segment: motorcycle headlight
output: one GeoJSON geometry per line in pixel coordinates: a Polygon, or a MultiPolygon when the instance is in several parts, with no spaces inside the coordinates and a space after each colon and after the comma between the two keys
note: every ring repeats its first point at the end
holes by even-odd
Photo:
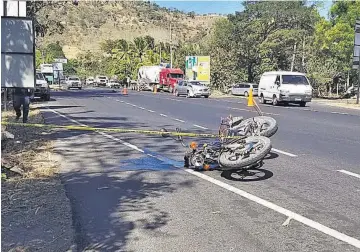
{"type": "Polygon", "coordinates": [[[191,150],[192,149],[196,149],[197,147],[197,143],[195,142],[191,142],[190,145],[191,150]]]}

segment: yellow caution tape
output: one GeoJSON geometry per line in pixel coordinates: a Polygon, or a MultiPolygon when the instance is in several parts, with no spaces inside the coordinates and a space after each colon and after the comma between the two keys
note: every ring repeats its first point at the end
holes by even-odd
{"type": "MultiPolygon", "coordinates": [[[[17,123],[3,121],[1,124],[3,125],[7,125],[27,127],[35,127],[39,128],[58,129],[76,130],[85,131],[97,131],[106,132],[129,133],[133,133],[149,135],[156,135],[179,136],[194,137],[215,138],[219,138],[219,135],[213,134],[182,132],[167,131],[143,130],[130,129],[118,128],[103,128],[84,126],[79,126],[71,125],[65,126],[59,125],[47,124],[17,123]]],[[[230,136],[228,137],[222,137],[228,139],[243,139],[245,136],[230,136]]]]}

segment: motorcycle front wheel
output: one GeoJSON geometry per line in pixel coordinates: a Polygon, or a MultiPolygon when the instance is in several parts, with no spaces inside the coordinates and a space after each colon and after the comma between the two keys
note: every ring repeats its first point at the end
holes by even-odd
{"type": "Polygon", "coordinates": [[[220,154],[218,162],[222,170],[240,169],[255,164],[261,160],[265,158],[266,155],[270,152],[272,147],[270,139],[266,137],[260,136],[252,136],[245,139],[246,143],[239,143],[237,147],[238,149],[233,148],[232,150],[224,151],[220,154]],[[253,145],[252,149],[247,156],[240,154],[241,151],[245,150],[249,145],[253,145]]]}

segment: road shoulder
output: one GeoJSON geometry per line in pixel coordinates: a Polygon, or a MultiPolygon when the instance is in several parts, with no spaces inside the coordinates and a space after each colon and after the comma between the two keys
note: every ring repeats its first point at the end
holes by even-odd
{"type": "MultiPolygon", "coordinates": [[[[17,126],[6,126],[6,130],[14,135],[14,139],[10,139],[6,141],[2,141],[2,156],[2,183],[1,187],[2,193],[2,250],[7,251],[65,251],[69,249],[73,242],[72,214],[69,200],[66,196],[64,188],[57,173],[57,163],[55,157],[52,152],[51,132],[43,129],[17,126]]],[[[32,108],[30,112],[29,123],[45,123],[39,110],[32,108]]],[[[13,111],[2,113],[2,120],[15,123],[13,111]]],[[[4,125],[1,130],[5,130],[4,125]]]]}

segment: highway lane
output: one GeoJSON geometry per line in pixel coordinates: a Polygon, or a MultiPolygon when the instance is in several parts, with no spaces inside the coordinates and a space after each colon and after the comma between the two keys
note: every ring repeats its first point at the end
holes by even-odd
{"type": "MultiPolygon", "coordinates": [[[[300,159],[280,154],[275,158],[266,160],[264,168],[268,176],[272,172],[273,176],[265,180],[247,183],[229,180],[216,171],[206,173],[210,176],[233,186],[244,190],[320,222],[347,234],[358,237],[359,221],[357,213],[359,199],[357,193],[359,182],[346,175],[340,176],[336,174],[322,172],[326,165],[320,166],[308,157],[300,159]]],[[[315,251],[327,250],[334,251],[352,251],[351,247],[341,246],[334,240],[293,221],[290,226],[291,231],[287,232],[279,231],[284,219],[271,211],[235,197],[231,193],[227,193],[202,181],[195,179],[195,184],[201,184],[201,187],[192,188],[182,195],[169,202],[164,208],[180,207],[173,202],[179,200],[180,205],[190,203],[186,200],[195,199],[199,204],[193,204],[195,215],[199,219],[196,225],[206,225],[205,229],[212,230],[208,225],[203,223],[201,212],[205,206],[228,206],[225,210],[221,209],[221,219],[210,215],[211,223],[223,230],[220,236],[220,240],[225,238],[230,229],[217,223],[217,220],[230,221],[238,228],[237,233],[258,234],[260,238],[252,237],[250,244],[246,243],[250,251],[315,251]],[[276,236],[282,245],[271,242],[276,236]],[[194,198],[193,191],[204,192],[194,198]],[[259,250],[252,249],[253,244],[262,244],[255,247],[259,250]],[[248,217],[244,218],[244,213],[248,213],[248,217]],[[235,220],[229,220],[235,214],[235,220]],[[250,207],[243,209],[244,204],[250,207]],[[267,237],[262,241],[260,237],[267,237]],[[318,246],[324,246],[320,250],[318,246]]],[[[65,92],[60,94],[57,101],[49,104],[54,109],[82,123],[99,126],[137,127],[142,128],[175,127],[179,125],[188,130],[192,130],[196,128],[189,119],[183,123],[174,119],[180,117],[177,109],[175,113],[172,107],[175,102],[170,100],[162,106],[169,109],[165,111],[157,111],[158,107],[151,107],[143,97],[131,94],[127,98],[109,94],[103,95],[101,91],[97,91],[65,92]],[[135,104],[134,99],[138,99],[143,103],[133,106],[116,101],[122,99],[131,104],[135,104]],[[155,112],[150,112],[138,107],[147,108],[155,112]]],[[[99,144],[95,144],[96,152],[87,164],[78,162],[79,154],[65,156],[73,159],[73,164],[78,164],[69,171],[83,167],[99,173],[104,172],[104,166],[115,172],[122,170],[116,162],[123,156],[128,156],[127,151],[119,152],[119,146],[101,147],[102,143],[108,146],[109,142],[97,140],[99,144]],[[102,161],[92,160],[96,157],[102,161]]],[[[174,164],[180,164],[183,150],[170,140],[159,144],[162,139],[151,137],[141,137],[130,134],[110,134],[115,139],[124,139],[134,145],[152,151],[151,155],[160,155],[173,160],[174,164]]],[[[193,106],[185,107],[179,101],[176,106],[180,107],[191,114],[197,112],[193,106]]],[[[95,217],[85,211],[84,215],[89,216],[80,222],[88,230],[94,231],[84,224],[88,218],[95,217]]],[[[133,166],[148,166],[151,160],[146,159],[133,166]]],[[[51,111],[46,113],[49,120],[57,120],[51,111]]],[[[237,236],[233,236],[228,243],[235,244],[237,236]]],[[[75,195],[74,198],[85,197],[90,200],[91,196],[81,195],[75,195]]],[[[215,244],[208,248],[202,243],[203,248],[216,250],[215,244]]],[[[129,158],[139,159],[138,154],[131,154],[129,158]]],[[[173,209],[172,214],[176,216],[182,215],[173,209]]],[[[210,121],[204,112],[200,116],[210,121]]],[[[77,141],[81,142],[85,139],[81,138],[69,142],[77,141]]],[[[184,228],[192,230],[188,223],[184,228]]],[[[188,237],[190,231],[181,235],[188,237]]],[[[196,123],[204,125],[205,120],[196,123]]],[[[110,195],[109,201],[116,200],[110,195]]],[[[60,123],[70,123],[62,119],[60,123]]],[[[154,166],[167,166],[161,163],[154,166]]],[[[189,242],[196,243],[192,237],[189,242]]],[[[224,113],[222,109],[215,113],[224,113]]],[[[181,177],[186,175],[175,174],[181,177]]],[[[83,210],[78,205],[77,209],[83,210]]],[[[129,168],[124,168],[124,172],[129,168]]]]}
{"type": "MultiPolygon", "coordinates": [[[[317,157],[323,157],[324,161],[334,160],[338,161],[338,165],[350,168],[355,172],[360,172],[360,168],[358,155],[360,147],[360,136],[359,132],[360,124],[360,116],[350,115],[335,114],[324,111],[315,112],[296,109],[289,110],[281,108],[266,107],[262,106],[262,110],[268,115],[273,116],[278,120],[280,126],[279,133],[273,137],[274,145],[291,153],[298,155],[304,155],[311,154],[317,157]]],[[[246,107],[244,103],[228,105],[227,101],[214,101],[210,99],[197,99],[173,98],[169,95],[145,93],[134,93],[130,96],[119,100],[136,105],[156,111],[162,114],[177,118],[186,122],[216,131],[221,117],[230,114],[248,117],[256,115],[253,108],[246,107]]]]}
{"type": "MultiPolygon", "coordinates": [[[[302,111],[300,115],[295,112],[290,112],[274,117],[279,121],[280,127],[279,131],[274,138],[274,147],[286,145],[293,149],[292,153],[298,154],[295,165],[292,161],[283,163],[288,164],[281,167],[280,171],[287,174],[282,180],[278,181],[277,188],[281,188],[289,193],[297,193],[298,188],[302,188],[306,193],[301,203],[303,204],[297,207],[301,208],[306,200],[313,202],[318,201],[319,197],[325,198],[322,203],[324,210],[329,204],[334,205],[334,211],[338,211],[343,212],[345,209],[338,205],[340,203],[345,204],[354,200],[354,194],[359,187],[358,180],[352,180],[345,182],[348,178],[344,178],[342,174],[337,174],[337,170],[342,169],[352,170],[358,172],[359,167],[359,163],[357,147],[359,143],[355,138],[359,135],[357,130],[358,118],[354,117],[345,118],[349,120],[348,128],[339,123],[338,117],[343,115],[332,114],[327,112],[321,113],[321,117],[316,113],[308,113],[308,111],[302,111]],[[327,195],[322,195],[324,190],[333,192],[327,195]],[[284,140],[277,136],[285,134],[284,140]],[[341,141],[345,142],[346,146],[341,146],[341,141]],[[288,190],[294,186],[296,190],[288,190]],[[307,144],[305,147],[302,146],[303,142],[307,144]],[[343,186],[344,182],[347,186],[343,186]],[[335,206],[333,202],[337,202],[335,206]]],[[[225,114],[219,112],[219,105],[216,104],[210,107],[211,114],[203,110],[204,104],[197,106],[193,103],[202,102],[206,102],[207,100],[200,101],[185,99],[183,103],[175,101],[172,105],[173,100],[161,100],[159,104],[159,98],[152,94],[150,94],[145,101],[141,93],[137,98],[135,94],[126,98],[129,104],[138,104],[138,98],[141,100],[141,106],[149,108],[162,114],[169,114],[173,116],[175,112],[178,118],[186,119],[186,123],[190,123],[192,119],[198,124],[208,127],[210,121],[214,125],[213,129],[218,126],[216,119],[212,114],[217,114],[217,118],[225,114]]],[[[352,217],[357,219],[355,206],[352,217]]],[[[272,110],[268,113],[276,114],[277,111],[272,110]]],[[[280,192],[274,191],[275,196],[280,192]]],[[[223,107],[220,111],[226,111],[223,107]]],[[[358,195],[355,194],[355,198],[358,199],[358,195]]],[[[280,170],[275,167],[275,171],[280,170]]]]}

